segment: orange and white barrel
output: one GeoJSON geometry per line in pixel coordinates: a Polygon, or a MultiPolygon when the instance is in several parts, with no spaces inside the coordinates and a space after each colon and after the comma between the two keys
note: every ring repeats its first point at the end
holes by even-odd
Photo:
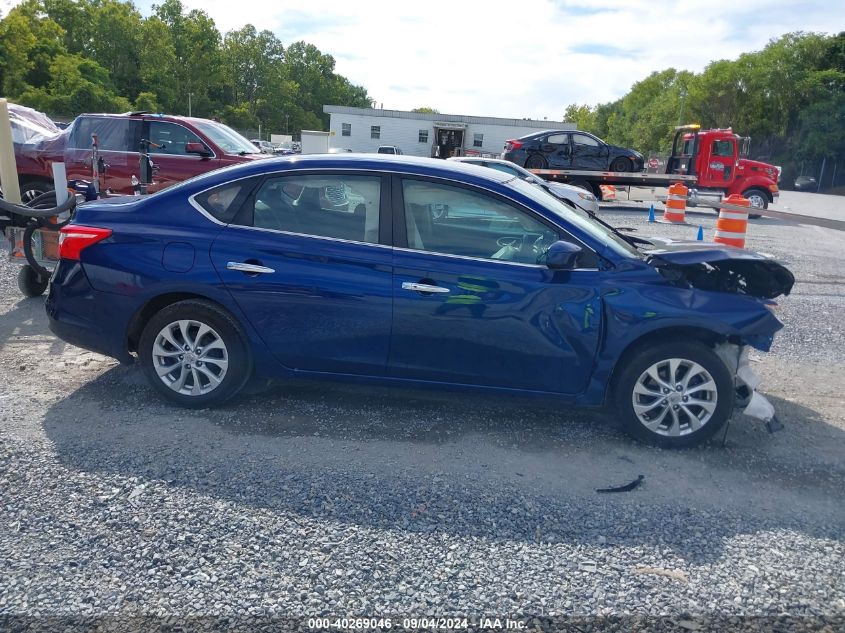
{"type": "Polygon", "coordinates": [[[665,209],[663,217],[663,222],[684,223],[687,197],[689,192],[688,188],[682,183],[675,183],[669,186],[667,199],[665,205],[665,209]]]}
{"type": "Polygon", "coordinates": [[[599,186],[602,194],[602,201],[607,201],[616,200],[616,190],[615,186],[611,185],[603,185],[605,184],[599,186]]]}
{"type": "MultiPolygon", "coordinates": [[[[719,216],[716,225],[714,242],[735,246],[744,249],[748,222],[748,211],[720,208],[719,216]]],[[[730,205],[748,208],[750,207],[750,201],[738,194],[733,194],[722,201],[730,205]]]]}

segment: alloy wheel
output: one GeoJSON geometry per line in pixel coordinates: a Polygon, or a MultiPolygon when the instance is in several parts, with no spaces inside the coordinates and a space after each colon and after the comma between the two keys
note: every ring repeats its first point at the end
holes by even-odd
{"type": "Polygon", "coordinates": [[[752,193],[748,198],[751,207],[757,209],[762,209],[766,207],[766,203],[761,195],[756,193],[752,193]]]}
{"type": "Polygon", "coordinates": [[[696,432],[709,422],[716,408],[718,400],[717,386],[713,378],[706,369],[694,361],[678,358],[670,358],[654,363],[641,374],[634,386],[632,396],[633,409],[640,423],[651,432],[665,437],[677,437],[696,432]]]}
{"type": "Polygon", "coordinates": [[[218,333],[208,325],[196,320],[179,320],[166,325],[158,334],[153,345],[152,356],[154,368],[162,382],[172,390],[183,395],[195,396],[208,394],[218,388],[225,378],[228,369],[229,355],[225,343],[218,333]]]}

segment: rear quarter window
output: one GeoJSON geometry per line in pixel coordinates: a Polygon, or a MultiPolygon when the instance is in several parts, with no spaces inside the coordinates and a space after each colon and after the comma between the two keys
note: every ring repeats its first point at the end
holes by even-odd
{"type": "Polygon", "coordinates": [[[207,213],[220,222],[227,224],[231,223],[254,187],[256,181],[255,177],[225,184],[197,194],[192,199],[207,213]]]}

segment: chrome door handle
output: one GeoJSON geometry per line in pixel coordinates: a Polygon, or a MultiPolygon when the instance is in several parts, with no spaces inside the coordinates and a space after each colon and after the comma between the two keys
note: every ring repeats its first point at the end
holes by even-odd
{"type": "Polygon", "coordinates": [[[238,262],[228,262],[226,267],[230,270],[253,274],[274,273],[274,269],[260,265],[238,262]]]}
{"type": "Polygon", "coordinates": [[[450,289],[434,285],[410,282],[403,282],[401,287],[405,290],[409,290],[418,292],[437,293],[449,293],[450,289]]]}

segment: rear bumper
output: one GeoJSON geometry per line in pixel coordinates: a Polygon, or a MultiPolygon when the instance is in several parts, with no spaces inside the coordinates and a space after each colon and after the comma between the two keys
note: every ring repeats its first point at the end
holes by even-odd
{"type": "Polygon", "coordinates": [[[51,331],[62,340],[72,345],[114,358],[124,363],[131,362],[135,359],[128,351],[126,343],[126,334],[132,309],[121,301],[121,297],[113,297],[92,289],[79,263],[62,261],[57,268],[53,277],[45,305],[51,331]]]}

